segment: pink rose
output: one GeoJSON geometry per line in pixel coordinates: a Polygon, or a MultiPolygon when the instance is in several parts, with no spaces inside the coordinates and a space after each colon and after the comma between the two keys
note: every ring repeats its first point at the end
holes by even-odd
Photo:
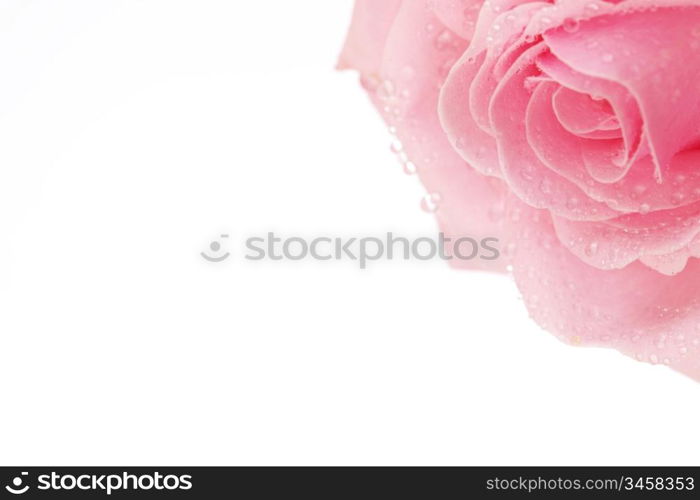
{"type": "Polygon", "coordinates": [[[566,342],[577,345],[613,347],[637,359],[670,366],[700,380],[700,196],[700,2],[693,0],[552,1],[489,0],[357,0],[353,23],[338,66],[357,69],[373,101],[402,144],[400,156],[409,172],[417,171],[428,190],[427,206],[434,210],[445,233],[500,237],[504,258],[494,263],[472,262],[476,266],[500,271],[509,266],[534,320],[566,342]]]}

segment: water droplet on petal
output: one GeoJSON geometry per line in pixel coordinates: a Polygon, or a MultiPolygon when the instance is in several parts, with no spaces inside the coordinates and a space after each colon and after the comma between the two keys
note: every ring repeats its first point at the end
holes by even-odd
{"type": "Polygon", "coordinates": [[[514,256],[517,249],[517,247],[515,243],[511,242],[505,246],[504,251],[504,255],[509,258],[514,256]]]}
{"type": "Polygon", "coordinates": [[[673,193],[671,200],[672,204],[676,205],[680,205],[683,201],[685,197],[686,196],[682,193],[673,193]]]}
{"type": "Polygon", "coordinates": [[[488,212],[488,216],[491,222],[495,223],[499,223],[502,221],[505,211],[504,207],[500,204],[496,204],[489,208],[488,212]]]}
{"type": "Polygon", "coordinates": [[[361,75],[360,79],[360,83],[363,88],[369,92],[376,92],[381,84],[381,80],[375,75],[371,74],[369,75],[361,75]]]}
{"type": "Polygon", "coordinates": [[[541,181],[540,185],[540,189],[542,193],[547,194],[551,193],[552,189],[552,184],[550,180],[545,178],[541,181]]]}
{"type": "Polygon", "coordinates": [[[534,174],[532,170],[530,169],[524,169],[520,171],[521,177],[527,181],[532,181],[534,178],[534,174]]]}
{"type": "Polygon", "coordinates": [[[415,164],[409,160],[403,163],[403,170],[406,175],[413,175],[417,173],[417,168],[415,164]]]}
{"type": "Polygon", "coordinates": [[[647,188],[645,185],[641,184],[635,186],[634,190],[635,194],[640,195],[644,194],[646,192],[647,188]]]}
{"type": "Polygon", "coordinates": [[[394,95],[396,90],[395,86],[393,82],[389,80],[386,80],[381,83],[377,89],[377,95],[380,99],[385,100],[391,99],[394,95]]]}
{"type": "Polygon", "coordinates": [[[576,19],[572,18],[568,18],[564,20],[563,25],[564,30],[570,33],[573,33],[579,30],[580,26],[580,22],[576,19]]]}
{"type": "Polygon", "coordinates": [[[449,31],[445,30],[439,34],[435,40],[435,47],[439,50],[445,50],[451,44],[452,40],[452,35],[449,31]]]}
{"type": "Polygon", "coordinates": [[[599,246],[597,242],[592,242],[587,246],[585,250],[585,254],[589,257],[595,256],[598,252],[598,250],[599,246]]]}
{"type": "Polygon", "coordinates": [[[421,209],[427,213],[433,213],[437,212],[442,201],[441,195],[437,193],[428,193],[421,201],[421,209]]]}

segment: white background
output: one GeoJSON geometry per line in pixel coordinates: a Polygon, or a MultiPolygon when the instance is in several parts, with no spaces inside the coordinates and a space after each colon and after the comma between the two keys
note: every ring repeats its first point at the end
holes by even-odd
{"type": "Polygon", "coordinates": [[[506,277],[454,271],[442,263],[379,263],[362,272],[350,263],[251,263],[242,259],[242,239],[274,230],[286,235],[435,235],[434,220],[418,208],[423,191],[415,178],[405,176],[389,150],[389,137],[357,84],[357,75],[332,71],[353,7],[350,0],[235,2],[227,0],[1,0],[0,7],[0,380],[1,391],[0,456],[2,464],[220,464],[698,464],[700,402],[699,385],[663,367],[643,365],[611,351],[577,349],[561,344],[530,322],[513,283],[506,277]],[[223,232],[230,233],[231,259],[217,265],[206,263],[198,253],[223,232]]]}

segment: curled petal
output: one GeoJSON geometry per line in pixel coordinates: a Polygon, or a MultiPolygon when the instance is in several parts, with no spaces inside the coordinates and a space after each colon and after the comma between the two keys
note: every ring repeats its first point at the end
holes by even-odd
{"type": "Polygon", "coordinates": [[[697,117],[700,112],[700,96],[695,85],[700,77],[700,39],[696,29],[700,21],[700,6],[695,5],[664,7],[651,10],[634,10],[636,2],[622,2],[609,14],[582,21],[578,30],[572,34],[561,28],[548,31],[544,34],[545,41],[554,55],[577,72],[623,85],[638,103],[643,119],[644,129],[655,164],[657,178],[661,178],[661,171],[667,167],[676,153],[700,139],[697,117]],[[679,57],[681,47],[690,47],[679,57]],[[597,56],[592,58],[592,49],[597,56]]]}
{"type": "Polygon", "coordinates": [[[526,115],[531,96],[526,84],[527,79],[538,75],[539,71],[534,63],[538,56],[547,50],[545,44],[538,44],[522,54],[501,81],[492,98],[490,111],[491,121],[496,133],[499,155],[504,176],[513,192],[525,202],[536,208],[549,208],[555,214],[574,220],[601,220],[613,217],[619,214],[605,204],[592,200],[575,184],[555,173],[542,163],[528,143],[526,124],[523,119],[526,115]]]}
{"type": "Polygon", "coordinates": [[[561,242],[583,261],[600,269],[620,269],[645,256],[655,256],[671,254],[687,247],[700,231],[700,202],[673,210],[654,212],[646,215],[630,214],[606,221],[596,222],[577,222],[555,217],[554,226],[561,242]]]}
{"type": "Polygon", "coordinates": [[[512,238],[514,276],[530,314],[540,325],[571,345],[613,348],[640,361],[668,366],[700,381],[700,365],[696,362],[700,354],[700,281],[696,278],[700,273],[700,259],[690,259],[685,269],[674,276],[666,276],[638,262],[621,269],[604,271],[588,265],[561,245],[555,235],[551,218],[547,212],[533,209],[512,198],[508,203],[506,228],[512,238]]]}

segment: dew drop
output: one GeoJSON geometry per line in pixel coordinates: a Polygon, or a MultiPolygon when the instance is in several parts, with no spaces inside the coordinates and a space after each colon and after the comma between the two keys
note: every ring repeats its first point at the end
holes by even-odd
{"type": "Polygon", "coordinates": [[[429,213],[433,213],[437,212],[442,201],[441,195],[437,193],[430,193],[425,195],[421,201],[421,208],[424,212],[429,213]]]}
{"type": "Polygon", "coordinates": [[[489,208],[488,213],[489,220],[494,223],[499,223],[502,221],[505,211],[504,207],[500,204],[497,204],[489,208]]]}
{"type": "Polygon", "coordinates": [[[534,175],[532,171],[529,169],[524,169],[520,171],[520,174],[523,179],[527,181],[531,181],[534,179],[534,175]]]}
{"type": "Polygon", "coordinates": [[[685,197],[686,196],[682,193],[678,192],[673,194],[671,200],[672,204],[676,205],[680,205],[683,201],[685,197]]]}
{"type": "Polygon", "coordinates": [[[403,170],[406,175],[413,175],[417,173],[417,169],[416,165],[412,162],[411,161],[407,161],[403,163],[403,170]]]}
{"type": "Polygon", "coordinates": [[[436,37],[435,42],[435,47],[439,50],[445,50],[449,46],[452,41],[452,36],[450,32],[446,30],[444,30],[436,37]]]}
{"type": "Polygon", "coordinates": [[[360,83],[364,89],[365,89],[369,92],[376,92],[381,84],[381,80],[375,75],[371,74],[369,75],[362,75],[360,78],[360,83]]]}
{"type": "Polygon", "coordinates": [[[398,139],[396,139],[391,142],[390,149],[394,154],[398,154],[402,152],[403,150],[403,146],[402,142],[398,139]]]}
{"type": "Polygon", "coordinates": [[[645,215],[649,213],[651,209],[651,208],[648,204],[644,203],[645,204],[640,205],[639,209],[639,213],[643,215],[645,215]]]}
{"type": "Polygon", "coordinates": [[[377,89],[377,95],[380,99],[385,100],[391,99],[395,94],[396,89],[394,83],[390,80],[386,80],[381,83],[377,89]]]}
{"type": "Polygon", "coordinates": [[[580,26],[580,22],[576,19],[570,18],[568,18],[564,20],[563,25],[564,30],[570,33],[573,33],[579,30],[580,26]]]}
{"type": "Polygon", "coordinates": [[[603,63],[604,62],[609,63],[613,61],[614,60],[614,56],[612,54],[608,53],[607,53],[602,56],[603,63]]]}
{"type": "Polygon", "coordinates": [[[592,242],[587,246],[585,250],[585,254],[589,257],[591,257],[595,256],[598,252],[598,250],[599,246],[597,242],[592,242]]]}
{"type": "Polygon", "coordinates": [[[646,192],[647,188],[645,185],[641,184],[638,185],[634,187],[634,191],[636,195],[642,195],[646,192]]]}

